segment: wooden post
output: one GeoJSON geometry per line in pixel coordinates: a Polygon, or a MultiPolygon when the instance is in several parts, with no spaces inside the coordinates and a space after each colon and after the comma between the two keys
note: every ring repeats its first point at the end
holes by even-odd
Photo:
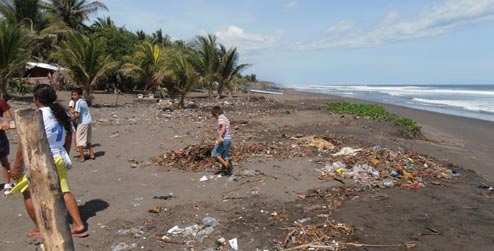
{"type": "Polygon", "coordinates": [[[28,108],[15,110],[15,119],[18,137],[23,151],[23,157],[25,166],[27,170],[31,196],[42,235],[43,234],[46,251],[74,251],[74,246],[67,215],[68,216],[60,186],[54,160],[47,140],[41,113],[39,109],[28,108]]]}

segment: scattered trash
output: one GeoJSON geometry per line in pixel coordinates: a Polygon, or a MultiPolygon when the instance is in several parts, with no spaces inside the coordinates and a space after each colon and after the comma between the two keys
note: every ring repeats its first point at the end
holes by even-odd
{"type": "Polygon", "coordinates": [[[164,196],[154,196],[151,198],[155,199],[164,200],[168,200],[176,198],[176,196],[174,195],[166,195],[164,196]]]}
{"type": "Polygon", "coordinates": [[[204,182],[202,181],[207,181],[208,179],[205,175],[201,177],[199,181],[204,182]]]}
{"type": "Polygon", "coordinates": [[[489,191],[494,191],[494,187],[486,184],[482,184],[478,186],[479,188],[488,190],[489,191]]]}
{"type": "Polygon", "coordinates": [[[212,217],[208,217],[210,216],[206,217],[202,219],[202,223],[206,226],[215,227],[219,225],[219,224],[218,220],[212,217]]]}
{"type": "Polygon", "coordinates": [[[155,206],[153,207],[149,209],[148,208],[148,212],[153,213],[160,213],[161,211],[161,207],[157,206],[155,206]]]}
{"type": "Polygon", "coordinates": [[[312,219],[309,217],[305,217],[307,218],[298,219],[297,222],[302,223],[307,222],[305,221],[309,221],[312,219]]]}
{"type": "Polygon", "coordinates": [[[238,250],[238,247],[237,238],[232,238],[234,239],[231,239],[228,241],[233,250],[238,250]]]}
{"type": "Polygon", "coordinates": [[[393,186],[393,181],[389,180],[385,180],[387,181],[384,181],[383,185],[385,186],[383,187],[389,188],[393,186]]]}
{"type": "Polygon", "coordinates": [[[112,250],[113,251],[124,251],[131,250],[135,248],[137,248],[138,245],[135,243],[128,244],[123,242],[122,242],[111,246],[112,250]]]}
{"type": "Polygon", "coordinates": [[[174,235],[178,234],[183,233],[184,230],[178,227],[179,226],[175,226],[171,228],[166,232],[169,234],[174,234],[174,235]]]}
{"type": "Polygon", "coordinates": [[[346,155],[354,156],[359,152],[363,150],[362,148],[356,149],[354,149],[350,147],[343,147],[341,150],[334,154],[331,155],[335,157],[337,156],[346,155]]]}

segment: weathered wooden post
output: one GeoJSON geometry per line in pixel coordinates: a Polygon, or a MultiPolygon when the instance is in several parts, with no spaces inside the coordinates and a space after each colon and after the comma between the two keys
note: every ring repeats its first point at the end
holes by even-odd
{"type": "Polygon", "coordinates": [[[46,136],[41,111],[37,109],[28,108],[15,110],[15,119],[18,137],[23,151],[23,157],[25,166],[28,172],[28,179],[30,191],[38,221],[40,225],[40,230],[44,238],[44,245],[47,251],[74,251],[74,246],[67,215],[67,211],[65,205],[59,182],[55,164],[53,158],[46,136]]]}

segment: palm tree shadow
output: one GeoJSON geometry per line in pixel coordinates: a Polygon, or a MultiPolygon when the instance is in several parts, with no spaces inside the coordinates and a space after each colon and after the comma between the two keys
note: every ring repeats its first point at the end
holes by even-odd
{"type": "Polygon", "coordinates": [[[87,220],[92,217],[96,216],[96,212],[102,211],[109,207],[109,205],[107,202],[100,199],[95,199],[93,200],[88,201],[83,205],[79,206],[80,215],[83,222],[86,227],[87,227],[87,220]]]}

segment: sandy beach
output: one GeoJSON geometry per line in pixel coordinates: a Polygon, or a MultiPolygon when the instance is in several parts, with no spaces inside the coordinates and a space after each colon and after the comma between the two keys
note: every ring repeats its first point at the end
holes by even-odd
{"type": "MultiPolygon", "coordinates": [[[[413,139],[403,136],[402,129],[388,122],[380,122],[358,117],[333,113],[324,109],[324,104],[337,100],[349,100],[338,97],[285,90],[285,95],[253,94],[237,94],[217,102],[208,100],[204,93],[194,93],[187,109],[170,111],[167,100],[160,102],[136,100],[135,95],[96,94],[95,107],[91,108],[94,123],[93,138],[96,159],[75,164],[68,174],[72,191],[78,201],[82,216],[91,236],[75,240],[76,250],[231,250],[230,244],[219,245],[217,239],[236,240],[240,250],[304,250],[303,245],[316,240],[329,244],[332,240],[363,245],[347,245],[347,250],[489,250],[494,246],[494,192],[478,186],[494,185],[494,171],[492,167],[494,145],[493,122],[446,115],[389,105],[383,105],[391,112],[414,119],[422,128],[426,139],[413,139]],[[319,170],[336,161],[332,154],[345,147],[368,149],[379,149],[383,152],[395,154],[407,153],[410,159],[423,159],[453,172],[452,177],[424,177],[424,186],[410,189],[410,184],[385,188],[382,184],[386,175],[382,169],[379,177],[368,182],[368,186],[356,183],[350,178],[322,178],[319,170]],[[195,166],[200,170],[192,171],[189,166],[158,165],[160,159],[169,159],[172,153],[191,146],[213,146],[216,122],[209,112],[212,105],[221,105],[232,122],[234,147],[246,146],[233,154],[234,174],[230,177],[213,176],[216,167],[211,164],[195,166]],[[323,138],[335,145],[335,149],[310,147],[299,139],[312,135],[323,138]],[[218,224],[209,223],[206,217],[212,217],[218,224]]],[[[24,236],[32,225],[24,209],[21,196],[1,198],[0,250],[37,250],[42,241],[24,236]]],[[[15,130],[7,132],[11,143],[10,161],[14,161],[17,139],[15,130]]],[[[34,106],[30,102],[12,101],[12,109],[34,106]]],[[[356,155],[351,164],[362,164],[369,156],[356,155]]],[[[69,92],[59,92],[61,104],[68,104],[69,92]]]]}

